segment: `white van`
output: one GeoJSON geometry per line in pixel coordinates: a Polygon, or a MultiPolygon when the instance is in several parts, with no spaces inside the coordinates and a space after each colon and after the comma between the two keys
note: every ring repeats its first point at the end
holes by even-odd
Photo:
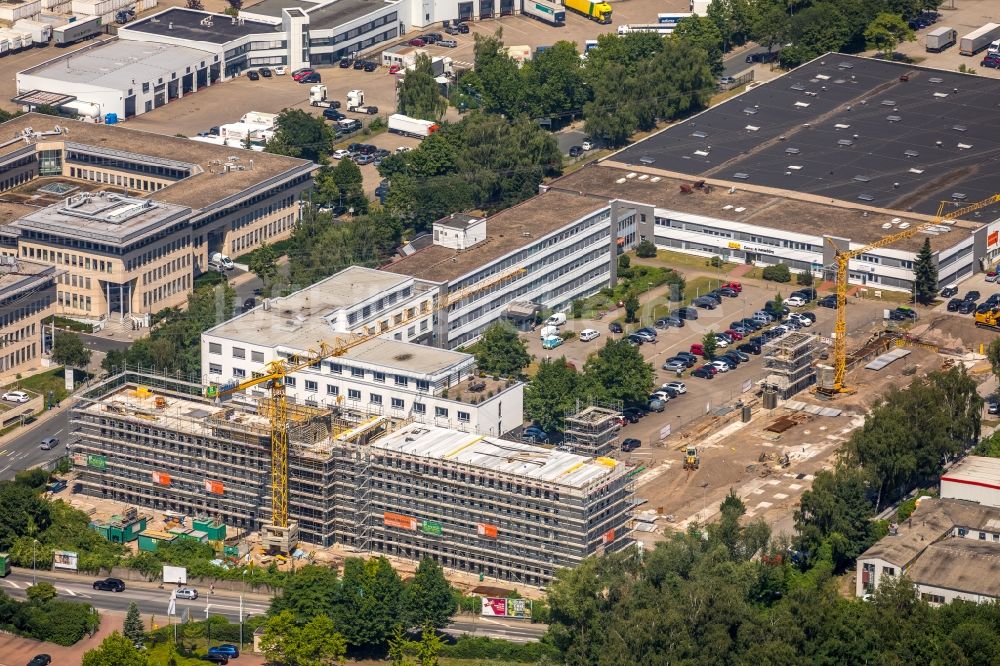
{"type": "Polygon", "coordinates": [[[584,329],[580,334],[580,340],[585,342],[593,340],[599,337],[600,333],[594,329],[584,329]]]}
{"type": "Polygon", "coordinates": [[[556,313],[551,316],[546,320],[545,324],[548,326],[560,326],[566,323],[567,319],[566,315],[563,313],[556,313]]]}
{"type": "Polygon", "coordinates": [[[554,326],[544,326],[540,331],[540,335],[541,339],[553,336],[558,336],[559,332],[558,328],[554,326]]]}
{"type": "Polygon", "coordinates": [[[209,267],[218,270],[226,270],[226,271],[234,269],[235,265],[233,261],[228,256],[223,254],[220,252],[215,252],[210,256],[209,263],[209,267]]]}

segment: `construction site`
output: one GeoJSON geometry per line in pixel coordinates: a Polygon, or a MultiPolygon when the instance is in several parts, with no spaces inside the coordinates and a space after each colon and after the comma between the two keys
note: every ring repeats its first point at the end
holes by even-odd
{"type": "Polygon", "coordinates": [[[341,548],[350,553],[385,554],[414,561],[431,555],[448,569],[529,585],[544,585],[559,568],[573,565],[589,555],[622,549],[631,543],[629,532],[634,480],[626,466],[610,458],[589,457],[346,409],[285,404],[287,515],[281,522],[273,511],[276,476],[272,471],[275,416],[273,400],[207,398],[201,384],[144,373],[122,372],[82,392],[72,412],[71,426],[76,440],[70,453],[76,473],[75,490],[82,494],[180,516],[207,516],[246,532],[257,533],[263,551],[286,554],[304,548],[341,548]]]}

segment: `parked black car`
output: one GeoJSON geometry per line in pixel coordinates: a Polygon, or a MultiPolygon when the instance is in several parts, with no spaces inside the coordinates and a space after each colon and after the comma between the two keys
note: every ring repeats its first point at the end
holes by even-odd
{"type": "Polygon", "coordinates": [[[623,328],[620,323],[612,322],[609,326],[609,331],[612,333],[619,334],[623,333],[623,328]]]}
{"type": "Polygon", "coordinates": [[[809,301],[815,300],[817,296],[817,291],[813,288],[801,288],[790,294],[790,296],[801,296],[804,300],[809,301]]]}
{"type": "Polygon", "coordinates": [[[980,292],[976,290],[972,290],[967,292],[963,299],[963,300],[968,301],[978,301],[981,296],[980,292]]]}
{"type": "Polygon", "coordinates": [[[339,68],[350,68],[354,62],[350,58],[344,57],[339,62],[339,68]]]}
{"type": "Polygon", "coordinates": [[[378,63],[369,61],[365,63],[364,68],[365,71],[370,73],[376,71],[378,68],[378,63]]]}
{"type": "Polygon", "coordinates": [[[828,308],[837,308],[837,299],[836,295],[829,295],[824,297],[817,302],[817,305],[828,308]]]}
{"type": "Polygon", "coordinates": [[[959,306],[958,311],[961,314],[969,314],[973,312],[976,308],[976,303],[973,301],[963,300],[959,306]]]}
{"type": "Polygon", "coordinates": [[[958,291],[957,286],[947,286],[940,291],[940,295],[944,298],[949,298],[957,295],[958,291]]]}
{"type": "Polygon", "coordinates": [[[702,367],[697,369],[692,372],[692,376],[701,378],[706,379],[712,379],[715,375],[710,371],[705,368],[706,367],[702,367]]]}
{"type": "Polygon", "coordinates": [[[256,81],[260,79],[260,76],[257,71],[253,70],[248,70],[247,72],[247,76],[249,80],[256,81]]]}
{"type": "Polygon", "coordinates": [[[643,338],[635,334],[629,334],[626,339],[629,343],[635,346],[641,346],[644,342],[643,338]]]}
{"type": "Polygon", "coordinates": [[[693,320],[697,320],[699,316],[697,309],[693,307],[685,307],[680,308],[673,313],[675,315],[680,319],[693,320]]]}
{"type": "Polygon", "coordinates": [[[641,447],[641,440],[633,438],[627,438],[622,441],[621,448],[622,452],[630,452],[637,448],[641,447]]]}
{"type": "Polygon", "coordinates": [[[645,416],[645,412],[638,408],[631,407],[623,409],[622,416],[631,423],[636,423],[645,416]]]}

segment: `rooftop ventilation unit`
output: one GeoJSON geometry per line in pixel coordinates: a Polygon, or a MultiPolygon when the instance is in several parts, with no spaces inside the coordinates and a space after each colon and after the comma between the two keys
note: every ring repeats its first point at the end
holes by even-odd
{"type": "Polygon", "coordinates": [[[723,206],[723,210],[730,210],[734,208],[735,207],[731,204],[726,204],[728,205],[723,206]]]}
{"type": "Polygon", "coordinates": [[[633,179],[638,175],[634,172],[630,172],[624,177],[627,179],[633,179]]]}
{"type": "Polygon", "coordinates": [[[759,130],[761,128],[758,126],[750,125],[746,125],[744,129],[749,132],[755,132],[759,130]]]}
{"type": "Polygon", "coordinates": [[[655,158],[648,156],[644,156],[640,157],[639,162],[646,165],[650,165],[654,163],[655,163],[655,158]]]}
{"type": "Polygon", "coordinates": [[[839,130],[843,130],[851,128],[849,124],[837,123],[834,127],[839,130]]]}
{"type": "Polygon", "coordinates": [[[816,74],[814,79],[823,80],[829,80],[830,76],[823,74],[816,74]]]}
{"type": "Polygon", "coordinates": [[[865,183],[870,182],[871,178],[867,176],[863,175],[857,175],[853,177],[853,181],[861,182],[865,183]]]}
{"type": "Polygon", "coordinates": [[[967,199],[967,194],[959,192],[955,192],[951,194],[951,198],[956,200],[963,201],[967,199]]]}
{"type": "Polygon", "coordinates": [[[791,171],[796,171],[800,170],[804,167],[800,165],[790,165],[786,168],[791,171]]]}
{"type": "Polygon", "coordinates": [[[883,223],[881,226],[882,229],[887,230],[892,228],[892,224],[890,223],[883,223]]]}
{"type": "Polygon", "coordinates": [[[694,151],[694,154],[701,157],[706,157],[710,154],[706,151],[702,150],[698,150],[694,151]]]}
{"type": "Polygon", "coordinates": [[[703,131],[699,130],[694,132],[693,132],[689,135],[696,138],[707,138],[708,134],[703,131]]]}
{"type": "Polygon", "coordinates": [[[749,115],[755,115],[758,111],[758,109],[754,107],[747,107],[743,109],[743,113],[749,115]]]}
{"type": "Polygon", "coordinates": [[[896,105],[896,101],[894,100],[883,100],[879,103],[883,106],[891,107],[895,107],[896,105]]]}
{"type": "Polygon", "coordinates": [[[919,156],[919,153],[915,150],[910,149],[903,152],[906,157],[914,158],[919,156]]]}
{"type": "Polygon", "coordinates": [[[797,155],[801,153],[800,149],[792,147],[790,147],[785,149],[784,153],[791,155],[797,155]]]}
{"type": "Polygon", "coordinates": [[[927,80],[931,83],[938,84],[943,82],[943,79],[939,77],[932,77],[927,80]]]}
{"type": "Polygon", "coordinates": [[[838,64],[838,68],[844,70],[846,70],[853,69],[854,65],[848,62],[842,62],[838,64]]]}
{"type": "Polygon", "coordinates": [[[909,171],[907,172],[912,173],[918,175],[922,174],[925,170],[916,168],[911,168],[907,170],[909,171]]]}
{"type": "Polygon", "coordinates": [[[908,222],[904,222],[899,225],[899,229],[903,230],[908,228],[912,225],[908,222]]]}
{"type": "Polygon", "coordinates": [[[849,147],[853,145],[854,141],[851,139],[841,139],[837,141],[838,146],[843,147],[849,147]]]}
{"type": "Polygon", "coordinates": [[[643,181],[647,180],[649,178],[648,174],[643,174],[639,176],[638,175],[638,180],[643,181]]]}
{"type": "Polygon", "coordinates": [[[956,124],[957,125],[953,125],[951,129],[955,131],[962,132],[966,132],[968,128],[964,125],[956,124]]]}
{"type": "Polygon", "coordinates": [[[737,172],[733,174],[733,177],[737,179],[745,180],[749,179],[750,175],[748,173],[742,172],[737,172]]]}
{"type": "Polygon", "coordinates": [[[655,183],[661,182],[662,178],[658,176],[652,176],[654,177],[650,178],[650,182],[655,183]]]}
{"type": "Polygon", "coordinates": [[[890,115],[886,117],[886,120],[890,122],[899,122],[902,120],[901,116],[897,115],[890,115]]]}
{"type": "Polygon", "coordinates": [[[967,144],[959,142],[957,145],[957,149],[964,150],[970,149],[974,146],[971,144],[967,144]]]}
{"type": "Polygon", "coordinates": [[[869,193],[862,193],[857,196],[857,199],[868,202],[871,202],[875,200],[875,196],[869,193]]]}
{"type": "Polygon", "coordinates": [[[736,207],[734,210],[734,212],[741,213],[745,211],[747,209],[744,207],[736,207]]]}
{"type": "Polygon", "coordinates": [[[810,106],[810,104],[806,102],[796,101],[794,104],[795,107],[800,108],[806,108],[810,106]]]}
{"type": "Polygon", "coordinates": [[[798,91],[803,91],[806,89],[804,85],[804,84],[796,82],[798,83],[791,84],[790,89],[798,91]]]}
{"type": "Polygon", "coordinates": [[[620,178],[618,178],[615,182],[618,184],[622,184],[626,182],[626,178],[622,177],[620,178]]]}

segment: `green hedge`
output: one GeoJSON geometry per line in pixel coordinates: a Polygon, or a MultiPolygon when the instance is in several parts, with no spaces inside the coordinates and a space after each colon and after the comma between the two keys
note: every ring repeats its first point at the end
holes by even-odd
{"type": "Polygon", "coordinates": [[[0,589],[0,630],[35,639],[54,643],[65,646],[73,645],[87,634],[95,632],[100,624],[98,613],[90,604],[53,599],[43,602],[23,602],[11,598],[0,589]]]}
{"type": "Polygon", "coordinates": [[[559,655],[558,651],[555,647],[543,642],[517,643],[504,640],[482,637],[461,636],[452,644],[443,646],[440,656],[458,659],[492,659],[528,663],[536,663],[544,659],[558,659],[559,655]]]}

